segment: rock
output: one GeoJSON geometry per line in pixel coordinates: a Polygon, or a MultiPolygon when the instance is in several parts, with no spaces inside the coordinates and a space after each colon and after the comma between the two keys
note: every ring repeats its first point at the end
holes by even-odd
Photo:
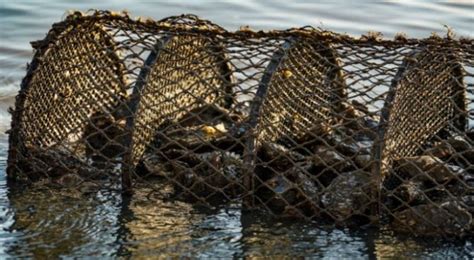
{"type": "Polygon", "coordinates": [[[353,100],[352,104],[343,103],[342,119],[337,126],[334,126],[330,135],[326,139],[331,145],[335,146],[338,151],[346,155],[351,156],[362,154],[371,154],[373,142],[377,136],[378,120],[373,113],[370,113],[367,107],[361,103],[353,100]]]}
{"type": "MultiPolygon", "coordinates": [[[[182,160],[180,161],[186,160],[186,162],[192,165],[198,164],[201,162],[201,158],[198,155],[201,153],[194,152],[185,148],[174,148],[172,149],[168,149],[158,150],[155,154],[159,157],[156,159],[163,161],[163,162],[167,162],[176,160],[177,161],[182,160]]],[[[205,153],[203,154],[207,154],[209,153],[205,153]]]]}
{"type": "MultiPolygon", "coordinates": [[[[345,155],[349,156],[353,156],[360,153],[359,147],[357,146],[356,142],[351,136],[344,133],[341,133],[340,130],[336,131],[327,138],[327,142],[330,146],[335,147],[338,152],[340,152],[345,155]]],[[[327,147],[327,144],[323,144],[326,145],[327,147]]]]}
{"type": "Polygon", "coordinates": [[[320,212],[320,189],[318,185],[307,175],[307,168],[299,165],[295,165],[292,169],[289,170],[289,177],[296,185],[298,191],[296,195],[297,202],[298,203],[291,205],[302,212],[306,216],[313,218],[319,216],[320,212]]]}
{"type": "Polygon", "coordinates": [[[472,215],[458,203],[450,201],[439,204],[424,204],[412,207],[402,211],[394,213],[394,221],[392,222],[392,226],[395,230],[403,232],[413,233],[417,235],[427,236],[436,235],[450,235],[461,236],[472,229],[472,215]]]}
{"type": "Polygon", "coordinates": [[[444,163],[439,158],[426,155],[422,155],[424,156],[407,157],[399,159],[395,162],[395,169],[407,175],[411,178],[421,181],[434,181],[439,184],[446,183],[452,180],[462,178],[466,173],[461,167],[444,163]]]}
{"type": "Polygon", "coordinates": [[[466,174],[462,175],[462,182],[466,188],[466,191],[471,191],[469,192],[474,193],[474,174],[470,173],[464,173],[466,174]]]}
{"type": "Polygon", "coordinates": [[[360,171],[343,173],[333,180],[331,184],[325,190],[321,200],[322,204],[329,215],[337,222],[343,222],[355,215],[363,215],[372,203],[374,198],[371,198],[372,181],[368,172],[360,171]]]}

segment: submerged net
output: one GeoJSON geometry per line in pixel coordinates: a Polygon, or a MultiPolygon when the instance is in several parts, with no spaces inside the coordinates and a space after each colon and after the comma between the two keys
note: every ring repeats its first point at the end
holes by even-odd
{"type": "Polygon", "coordinates": [[[140,188],[151,192],[150,199],[183,200],[190,203],[212,207],[229,203],[266,211],[277,217],[299,218],[340,225],[382,224],[413,234],[472,235],[474,207],[473,128],[474,55],[473,40],[432,37],[421,40],[398,37],[394,40],[381,40],[374,34],[357,39],[307,27],[283,31],[255,32],[245,28],[235,32],[229,32],[214,24],[191,15],[171,17],[160,21],[132,19],[126,14],[96,12],[90,15],[72,14],[62,22],[55,24],[45,39],[34,43],[36,54],[23,81],[13,114],[8,163],[8,178],[12,181],[45,187],[76,189],[89,194],[99,189],[119,189],[129,194],[140,188]]]}

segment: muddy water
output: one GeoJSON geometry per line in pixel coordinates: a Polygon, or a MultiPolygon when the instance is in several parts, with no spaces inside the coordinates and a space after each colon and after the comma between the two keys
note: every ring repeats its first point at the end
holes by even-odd
{"type": "MultiPolygon", "coordinates": [[[[129,201],[122,201],[120,194],[109,191],[102,191],[86,196],[66,191],[59,193],[46,190],[25,190],[20,187],[7,187],[5,179],[7,136],[0,134],[0,257],[34,256],[38,257],[91,256],[128,256],[149,257],[157,255],[211,257],[238,257],[271,255],[286,256],[306,256],[334,258],[413,257],[473,257],[474,247],[471,240],[451,241],[425,240],[392,235],[391,231],[377,230],[344,230],[319,227],[316,223],[302,223],[275,221],[263,214],[242,212],[238,204],[213,211],[204,211],[183,203],[170,203],[145,199],[147,194],[138,194],[129,201]]],[[[244,24],[256,29],[278,29],[310,25],[353,35],[359,35],[370,30],[383,32],[387,38],[402,30],[410,37],[427,37],[433,32],[446,33],[445,25],[452,27],[458,35],[474,37],[474,1],[401,1],[361,3],[325,2],[318,4],[295,1],[227,1],[223,2],[205,1],[176,1],[163,3],[127,1],[82,1],[78,3],[33,0],[29,1],[0,1],[0,129],[2,133],[9,127],[10,119],[6,110],[12,104],[21,79],[25,73],[25,65],[32,57],[29,41],[43,38],[52,23],[60,20],[68,9],[86,10],[92,8],[120,10],[126,9],[134,16],[146,16],[157,18],[184,13],[193,13],[217,23],[231,31],[244,24]]]]}

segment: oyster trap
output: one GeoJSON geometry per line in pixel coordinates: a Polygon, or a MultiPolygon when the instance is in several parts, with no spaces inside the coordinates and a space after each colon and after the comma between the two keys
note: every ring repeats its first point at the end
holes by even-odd
{"type": "Polygon", "coordinates": [[[389,224],[393,229],[414,234],[455,236],[473,235],[474,193],[474,102],[474,40],[433,37],[422,39],[408,39],[400,35],[391,40],[381,39],[375,34],[355,38],[309,27],[280,31],[256,32],[246,28],[232,32],[192,15],[170,17],[159,21],[134,19],[125,14],[97,11],[87,15],[76,12],[54,25],[44,40],[31,43],[36,51],[16,100],[10,134],[7,176],[10,182],[42,187],[76,189],[89,193],[102,189],[119,189],[127,193],[143,188],[158,198],[176,199],[211,207],[224,203],[241,203],[245,208],[265,210],[276,216],[298,218],[339,225],[389,224]]]}

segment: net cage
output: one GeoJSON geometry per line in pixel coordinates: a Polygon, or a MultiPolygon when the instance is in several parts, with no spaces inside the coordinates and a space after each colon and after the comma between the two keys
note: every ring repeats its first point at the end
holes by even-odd
{"type": "Polygon", "coordinates": [[[138,189],[149,190],[151,199],[181,200],[198,205],[212,207],[226,203],[238,203],[249,209],[263,210],[277,217],[302,219],[345,226],[362,225],[388,225],[399,231],[419,235],[465,236],[473,234],[474,194],[473,141],[474,43],[472,39],[433,36],[425,39],[408,39],[400,35],[392,40],[381,39],[376,33],[356,38],[308,27],[278,31],[256,32],[244,27],[235,32],[230,32],[210,22],[191,15],[176,16],[157,21],[131,18],[127,15],[102,10],[85,15],[76,12],[54,25],[43,41],[31,42],[36,51],[17,96],[10,133],[7,174],[10,182],[92,193],[101,189],[118,189],[129,195],[138,189]]]}

